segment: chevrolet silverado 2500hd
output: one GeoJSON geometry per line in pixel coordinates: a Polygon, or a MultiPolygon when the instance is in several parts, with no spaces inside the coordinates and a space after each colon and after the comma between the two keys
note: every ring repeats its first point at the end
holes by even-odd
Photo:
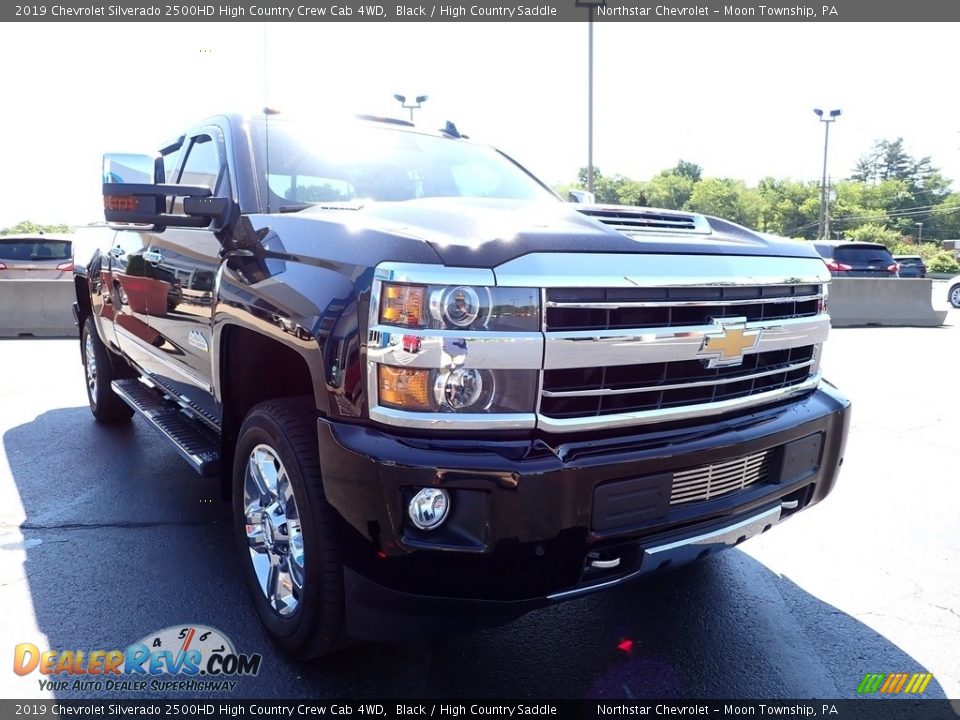
{"type": "Polygon", "coordinates": [[[106,155],[103,190],[109,232],[93,258],[76,258],[77,315],[90,407],[97,421],[120,422],[139,412],[200,475],[219,477],[232,502],[240,561],[259,615],[275,642],[301,658],[333,651],[347,641],[415,634],[426,622],[433,630],[506,621],[528,610],[635,579],[736,544],[814,505],[832,491],[843,456],[850,403],[820,376],[821,352],[828,333],[828,271],[812,246],[756,234],[723,220],[684,212],[564,203],[523,168],[496,150],[467,141],[452,124],[437,133],[368,118],[340,125],[301,124],[274,116],[223,115],[203,121],[150,156],[106,155]]]}

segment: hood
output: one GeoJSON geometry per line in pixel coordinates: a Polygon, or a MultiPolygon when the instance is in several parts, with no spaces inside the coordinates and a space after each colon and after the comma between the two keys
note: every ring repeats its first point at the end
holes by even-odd
{"type": "Polygon", "coordinates": [[[522,201],[470,198],[429,198],[409,201],[373,203],[354,210],[311,208],[297,214],[322,216],[326,221],[332,214],[357,213],[350,220],[350,226],[362,225],[381,232],[426,241],[446,265],[469,267],[493,267],[529,253],[554,252],[758,255],[775,256],[818,257],[809,243],[762,235],[725,221],[693,214],[634,207],[577,205],[554,201],[522,201]],[[673,222],[678,219],[688,221],[693,230],[678,229],[673,222]],[[626,228],[629,235],[615,228],[626,228]]]}

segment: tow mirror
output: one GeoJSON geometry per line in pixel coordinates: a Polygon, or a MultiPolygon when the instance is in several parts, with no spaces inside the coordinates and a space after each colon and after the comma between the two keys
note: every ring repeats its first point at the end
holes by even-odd
{"type": "Polygon", "coordinates": [[[121,154],[106,154],[104,158],[102,187],[105,220],[112,225],[129,228],[146,229],[152,226],[153,231],[162,232],[167,226],[205,228],[212,225],[212,229],[219,230],[227,225],[236,212],[235,203],[229,198],[215,197],[208,186],[163,184],[164,171],[161,158],[147,155],[121,154]],[[170,197],[183,197],[183,214],[166,212],[170,197]]]}
{"type": "Polygon", "coordinates": [[[109,153],[104,155],[103,162],[103,184],[111,183],[160,184],[164,182],[164,173],[162,159],[159,155],[155,156],[126,153],[109,153]]]}

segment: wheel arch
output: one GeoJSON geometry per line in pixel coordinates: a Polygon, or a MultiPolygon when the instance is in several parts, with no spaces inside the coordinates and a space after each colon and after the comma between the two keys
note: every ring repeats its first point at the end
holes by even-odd
{"type": "Polygon", "coordinates": [[[217,328],[214,338],[215,352],[218,359],[215,389],[221,408],[221,483],[225,498],[229,496],[231,487],[231,472],[239,431],[245,417],[252,408],[263,401],[306,396],[311,398],[318,413],[325,413],[325,396],[321,378],[315,377],[321,370],[318,362],[311,363],[307,352],[241,323],[227,323],[217,328]]]}

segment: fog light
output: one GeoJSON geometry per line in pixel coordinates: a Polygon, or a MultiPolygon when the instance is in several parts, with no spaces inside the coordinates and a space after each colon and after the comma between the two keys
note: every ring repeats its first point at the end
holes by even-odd
{"type": "Polygon", "coordinates": [[[408,512],[410,519],[416,527],[422,530],[432,530],[442,524],[446,517],[449,509],[449,495],[445,490],[434,488],[424,488],[417,493],[409,503],[408,512]]]}

